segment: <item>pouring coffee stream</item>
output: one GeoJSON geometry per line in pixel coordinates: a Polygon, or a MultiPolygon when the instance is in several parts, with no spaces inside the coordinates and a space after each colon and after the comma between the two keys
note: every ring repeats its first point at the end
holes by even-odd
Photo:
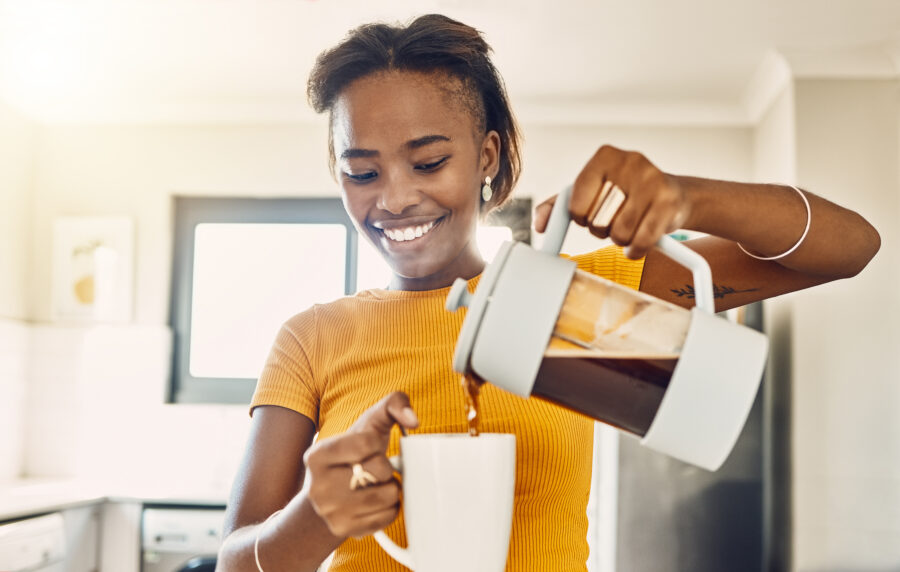
{"type": "Polygon", "coordinates": [[[480,413],[478,401],[480,390],[480,383],[473,375],[464,375],[461,380],[466,395],[468,432],[470,436],[477,437],[480,431],[480,413]]]}
{"type": "Polygon", "coordinates": [[[558,256],[570,222],[568,207],[572,187],[560,193],[551,215],[542,249],[536,250],[522,243],[506,242],[484,273],[474,294],[468,292],[466,280],[456,280],[445,304],[450,311],[469,306],[458,340],[452,367],[471,380],[491,383],[523,397],[536,396],[585,414],[641,439],[643,445],[710,470],[716,470],[729,454],[749,412],[761,378],[768,344],[765,335],[715,316],[712,280],[710,267],[700,255],[666,235],[656,244],[661,251],[693,272],[696,305],[691,311],[577,269],[575,262],[558,256]]]}

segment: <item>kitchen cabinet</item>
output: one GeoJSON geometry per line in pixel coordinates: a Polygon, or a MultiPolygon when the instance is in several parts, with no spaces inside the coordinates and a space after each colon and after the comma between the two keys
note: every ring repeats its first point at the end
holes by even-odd
{"type": "Polygon", "coordinates": [[[139,500],[106,502],[101,505],[102,515],[102,543],[100,551],[101,570],[105,571],[126,572],[139,572],[140,564],[140,524],[142,504],[139,500]]]}
{"type": "Polygon", "coordinates": [[[61,511],[65,526],[66,556],[63,568],[64,572],[99,572],[100,523],[100,506],[92,505],[71,508],[61,511]]]}
{"type": "MultiPolygon", "coordinates": [[[[53,542],[55,546],[61,546],[57,562],[52,565],[53,572],[141,572],[141,513],[145,504],[170,507],[215,508],[221,510],[225,504],[225,495],[219,490],[172,494],[167,489],[164,495],[157,490],[148,491],[136,486],[114,488],[66,480],[56,481],[35,479],[9,483],[5,486],[0,485],[0,523],[11,523],[52,514],[58,522],[53,542]]],[[[0,560],[0,571],[10,569],[0,560]]]]}

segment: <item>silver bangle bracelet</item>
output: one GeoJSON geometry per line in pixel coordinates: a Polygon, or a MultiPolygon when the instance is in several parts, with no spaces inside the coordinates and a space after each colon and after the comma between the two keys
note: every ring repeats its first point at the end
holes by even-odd
{"type": "Polygon", "coordinates": [[[796,187],[791,185],[791,186],[800,196],[802,198],[806,208],[807,216],[806,226],[799,240],[789,249],[783,253],[775,256],[767,257],[763,257],[755,255],[747,251],[740,243],[736,243],[739,248],[747,255],[755,259],[766,261],[776,260],[787,256],[793,252],[803,243],[809,232],[811,220],[811,210],[809,202],[804,193],[796,187]]]}
{"type": "Polygon", "coordinates": [[[254,545],[254,554],[257,567],[259,572],[264,572],[259,559],[259,543],[260,537],[267,524],[277,515],[282,512],[283,509],[279,509],[270,515],[261,523],[257,529],[254,545]]]}

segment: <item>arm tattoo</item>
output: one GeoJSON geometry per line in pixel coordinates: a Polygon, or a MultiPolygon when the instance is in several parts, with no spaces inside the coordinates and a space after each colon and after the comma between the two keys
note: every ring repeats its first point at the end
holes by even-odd
{"type": "MultiPolygon", "coordinates": [[[[742,290],[736,290],[732,287],[716,285],[713,285],[714,290],[713,295],[715,299],[723,298],[727,295],[758,291],[760,288],[753,288],[742,290]]],[[[695,295],[694,287],[692,285],[686,284],[684,288],[670,290],[678,297],[685,297],[689,299],[694,299],[695,295]]]]}

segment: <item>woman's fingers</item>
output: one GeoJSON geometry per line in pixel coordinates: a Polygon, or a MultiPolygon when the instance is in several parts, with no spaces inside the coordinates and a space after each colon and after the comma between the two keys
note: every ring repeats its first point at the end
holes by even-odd
{"type": "Polygon", "coordinates": [[[630,196],[626,194],[626,198],[614,218],[609,229],[609,236],[616,245],[623,246],[630,245],[639,227],[649,210],[651,205],[652,196],[646,193],[635,193],[630,196]]]}
{"type": "MultiPolygon", "coordinates": [[[[382,483],[388,482],[394,480],[394,469],[387,457],[383,454],[378,454],[359,463],[360,467],[368,473],[373,476],[377,483],[382,483]]],[[[351,477],[352,475],[352,465],[351,467],[351,477]]]]}
{"type": "Polygon", "coordinates": [[[418,427],[418,419],[410,404],[409,396],[402,392],[395,392],[388,395],[365,412],[351,427],[351,431],[373,431],[388,438],[395,422],[405,429],[412,429],[418,427]]]}
{"type": "Polygon", "coordinates": [[[653,197],[650,203],[639,217],[635,215],[634,211],[623,212],[615,225],[621,224],[621,228],[614,229],[616,236],[611,235],[616,243],[627,247],[626,254],[629,258],[638,259],[646,255],[649,250],[656,244],[660,237],[681,227],[689,213],[688,205],[681,196],[681,190],[676,187],[668,186],[658,191],[653,197]]]}
{"type": "Polygon", "coordinates": [[[397,481],[393,479],[385,483],[375,486],[355,491],[358,500],[353,506],[353,518],[360,519],[372,513],[384,510],[398,505],[400,498],[400,487],[397,481]]]}
{"type": "Polygon", "coordinates": [[[534,209],[533,220],[533,225],[535,230],[540,233],[543,233],[546,229],[552,209],[557,199],[557,195],[554,195],[541,203],[534,209]]]}
{"type": "MultiPolygon", "coordinates": [[[[675,178],[661,171],[640,153],[605,145],[596,152],[576,178],[569,207],[572,220],[589,229],[591,233],[600,238],[611,238],[617,245],[628,247],[628,256],[640,259],[665,233],[675,231],[687,220],[688,206],[675,178]]],[[[535,210],[535,231],[545,231],[555,197],[541,203],[535,210]]]]}
{"type": "Polygon", "coordinates": [[[357,432],[350,432],[321,440],[308,450],[305,455],[305,462],[310,469],[334,465],[344,465],[348,466],[367,459],[379,453],[383,454],[386,448],[386,440],[379,433],[372,431],[359,431],[357,432]]]}
{"type": "Polygon", "coordinates": [[[375,511],[357,518],[355,529],[344,536],[352,536],[356,538],[361,538],[385,528],[395,520],[399,512],[399,503],[393,506],[375,511]]]}
{"type": "MultiPolygon", "coordinates": [[[[393,475],[393,469],[383,452],[349,464],[328,456],[336,448],[329,448],[310,456],[308,465],[310,482],[308,494],[313,507],[326,523],[333,534],[340,536],[367,534],[384,526],[382,522],[374,528],[368,527],[368,515],[389,510],[400,502],[400,487],[393,475]]],[[[352,434],[343,434],[340,440],[354,441],[359,436],[352,434]]]]}
{"type": "Polygon", "coordinates": [[[626,256],[635,260],[643,257],[656,243],[662,235],[666,233],[666,228],[670,218],[669,213],[665,209],[659,208],[654,208],[655,205],[650,205],[634,232],[630,240],[621,244],[627,245],[626,256]]]}
{"type": "Polygon", "coordinates": [[[605,144],[594,154],[576,178],[573,187],[569,210],[573,221],[582,226],[589,226],[596,214],[602,203],[606,201],[613,186],[624,182],[622,175],[628,156],[627,152],[605,144]]]}
{"type": "Polygon", "coordinates": [[[314,504],[314,508],[323,519],[332,533],[341,537],[366,535],[385,527],[396,517],[400,502],[400,487],[395,479],[387,482],[356,490],[337,491],[335,496],[340,497],[340,501],[314,504]],[[379,518],[372,515],[381,515],[379,518]]]}

